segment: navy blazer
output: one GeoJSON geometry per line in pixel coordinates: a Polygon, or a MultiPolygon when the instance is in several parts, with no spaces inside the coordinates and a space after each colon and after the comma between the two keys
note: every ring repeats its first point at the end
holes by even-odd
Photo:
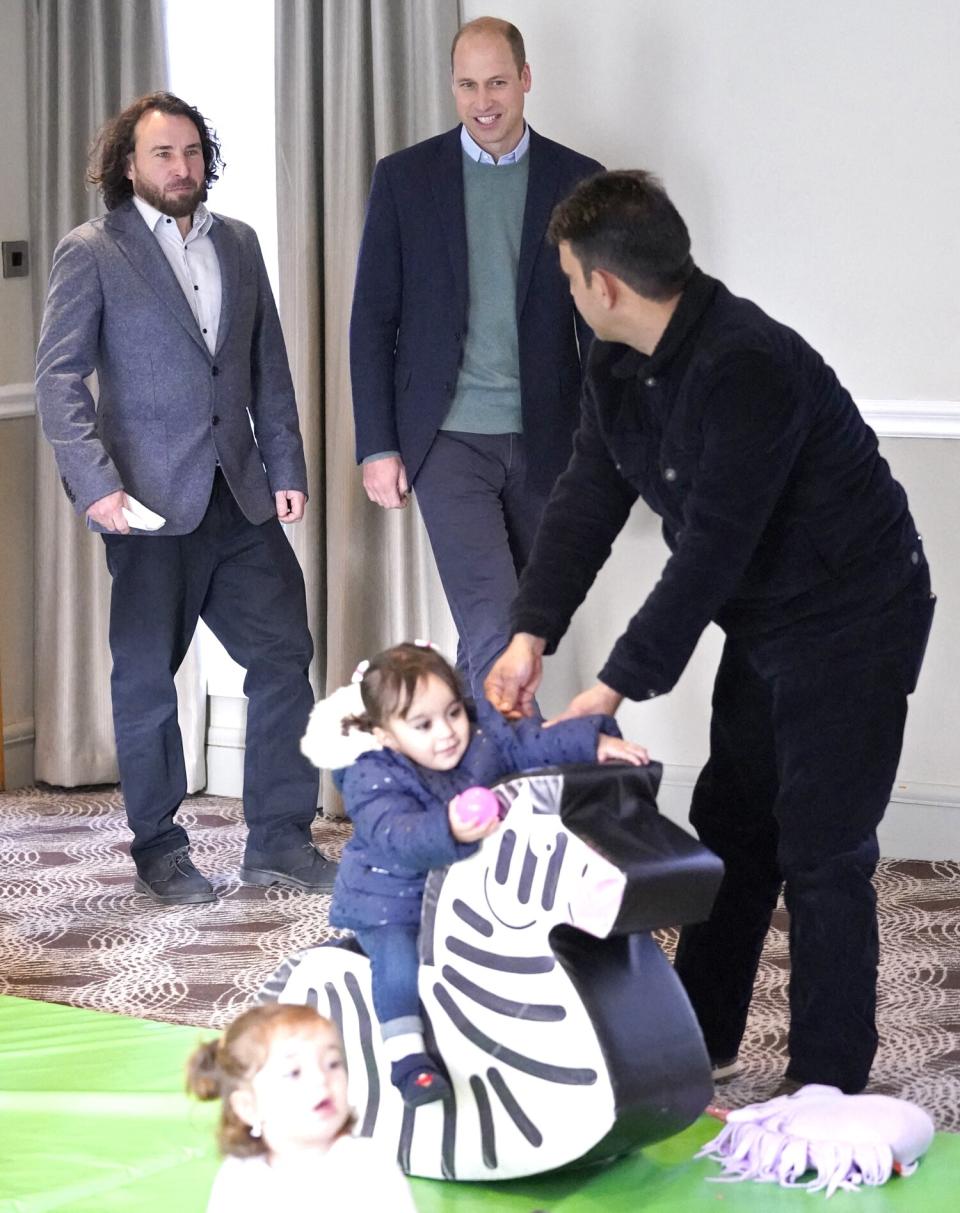
{"type": "Polygon", "coordinates": [[[205,514],[218,461],[243,514],[256,525],[276,516],[274,493],[284,489],[306,491],[307,480],[295,398],[281,328],[256,234],[241,221],[214,214],[210,234],[221,269],[222,305],[215,354],[210,353],[186,298],[156,239],[130,199],[106,215],[79,226],[65,237],[55,250],[37,357],[37,404],[45,435],[53,446],[64,489],[79,515],[93,502],[121,488],[167,519],[160,536],[193,532],[205,514]],[[100,393],[96,403],[84,379],[96,368],[100,393]]]}
{"type": "MultiPolygon", "coordinates": [[[[357,460],[382,451],[400,451],[411,485],[450,407],[458,376],[468,324],[468,264],[460,126],[382,159],[375,168],[359,257],[350,329],[350,349],[357,460]]],[[[532,486],[547,491],[568,462],[578,418],[582,351],[585,357],[591,334],[576,313],[556,250],[544,239],[552,210],[581,179],[603,169],[601,165],[531,131],[529,176],[518,267],[516,300],[523,424],[529,450],[528,473],[532,486]]]]}

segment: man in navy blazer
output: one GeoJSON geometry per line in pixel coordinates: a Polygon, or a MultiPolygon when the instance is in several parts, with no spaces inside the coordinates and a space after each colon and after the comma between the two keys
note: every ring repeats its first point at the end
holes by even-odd
{"type": "Polygon", "coordinates": [[[279,522],[297,522],[305,509],[307,482],[295,400],[280,325],[256,236],[246,224],[209,213],[203,203],[221,164],[218,144],[200,112],[167,92],[141,97],[103,129],[89,178],[102,189],[108,213],[69,232],[55,252],[38,353],[37,401],[45,435],[52,442],[65,491],[75,509],[103,538],[113,583],[110,622],[113,709],[119,766],[139,890],[162,904],[214,901],[213,885],[191,863],[186,833],[174,818],[187,789],[173,680],[201,616],[247,672],[244,687],[248,700],[243,807],[249,832],[241,879],[324,892],[332,886],[332,867],[309,841],[318,793],[317,773],[299,753],[299,742],[313,699],[307,673],[312,654],[301,571],[279,522]],[[94,370],[100,387],[96,404],[86,381],[94,370]]]}
{"type": "Polygon", "coordinates": [[[520,32],[507,22],[483,17],[460,28],[452,47],[453,89],[461,126],[379,161],[374,174],[358,265],[350,334],[356,452],[368,498],[386,508],[403,507],[414,488],[460,638],[459,665],[478,696],[485,673],[509,640],[508,609],[547,497],[568,460],[578,418],[581,366],[591,334],[575,312],[555,249],[544,238],[552,209],[581,179],[601,169],[599,164],[533,132],[522,117],[531,77],[520,32]]]}

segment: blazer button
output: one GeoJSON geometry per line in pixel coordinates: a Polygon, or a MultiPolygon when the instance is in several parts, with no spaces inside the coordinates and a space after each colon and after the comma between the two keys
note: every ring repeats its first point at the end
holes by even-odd
{"type": "Polygon", "coordinates": [[[212,376],[216,377],[219,373],[218,367],[214,365],[211,369],[212,376]]]}
{"type": "Polygon", "coordinates": [[[663,470],[663,479],[669,482],[674,482],[677,478],[677,473],[675,468],[671,467],[668,467],[663,470]]]}
{"type": "Polygon", "coordinates": [[[644,381],[645,386],[652,388],[657,385],[657,379],[653,376],[648,376],[644,381]]]}
{"type": "Polygon", "coordinates": [[[219,424],[220,419],[218,415],[213,415],[211,419],[211,423],[214,427],[219,424]]]}

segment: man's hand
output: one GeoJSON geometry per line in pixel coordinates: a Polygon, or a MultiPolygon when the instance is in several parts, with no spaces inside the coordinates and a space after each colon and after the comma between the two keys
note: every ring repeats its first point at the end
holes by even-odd
{"type": "Polygon", "coordinates": [[[645,747],[624,739],[601,734],[598,739],[597,756],[597,761],[601,763],[618,762],[624,762],[634,765],[647,765],[650,761],[649,754],[645,747]]]}
{"type": "Polygon", "coordinates": [[[599,682],[575,697],[564,711],[546,723],[545,727],[566,719],[597,714],[614,715],[624,697],[603,683],[599,682]]]}
{"type": "Polygon", "coordinates": [[[276,511],[278,519],[283,523],[295,523],[303,518],[307,497],[305,493],[295,490],[280,490],[275,493],[276,511]]]}
{"type": "Polygon", "coordinates": [[[373,460],[362,465],[363,486],[369,499],[376,504],[386,509],[405,508],[408,504],[410,499],[405,467],[401,458],[397,455],[390,455],[380,459],[373,460]]]}
{"type": "Polygon", "coordinates": [[[122,512],[123,507],[128,504],[125,492],[121,489],[95,501],[87,508],[86,513],[87,518],[109,531],[121,534],[129,534],[130,527],[122,512]]]}
{"type": "Polygon", "coordinates": [[[532,716],[534,712],[534,697],[542,678],[542,656],[545,646],[545,639],[526,633],[517,633],[488,673],[484,685],[484,693],[493,706],[509,719],[532,716]]]}

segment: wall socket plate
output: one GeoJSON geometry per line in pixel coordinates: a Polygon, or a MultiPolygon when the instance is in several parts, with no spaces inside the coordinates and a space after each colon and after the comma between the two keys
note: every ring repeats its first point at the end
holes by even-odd
{"type": "Polygon", "coordinates": [[[2,248],[2,278],[28,277],[29,272],[29,261],[28,240],[0,242],[0,248],[2,248]]]}

